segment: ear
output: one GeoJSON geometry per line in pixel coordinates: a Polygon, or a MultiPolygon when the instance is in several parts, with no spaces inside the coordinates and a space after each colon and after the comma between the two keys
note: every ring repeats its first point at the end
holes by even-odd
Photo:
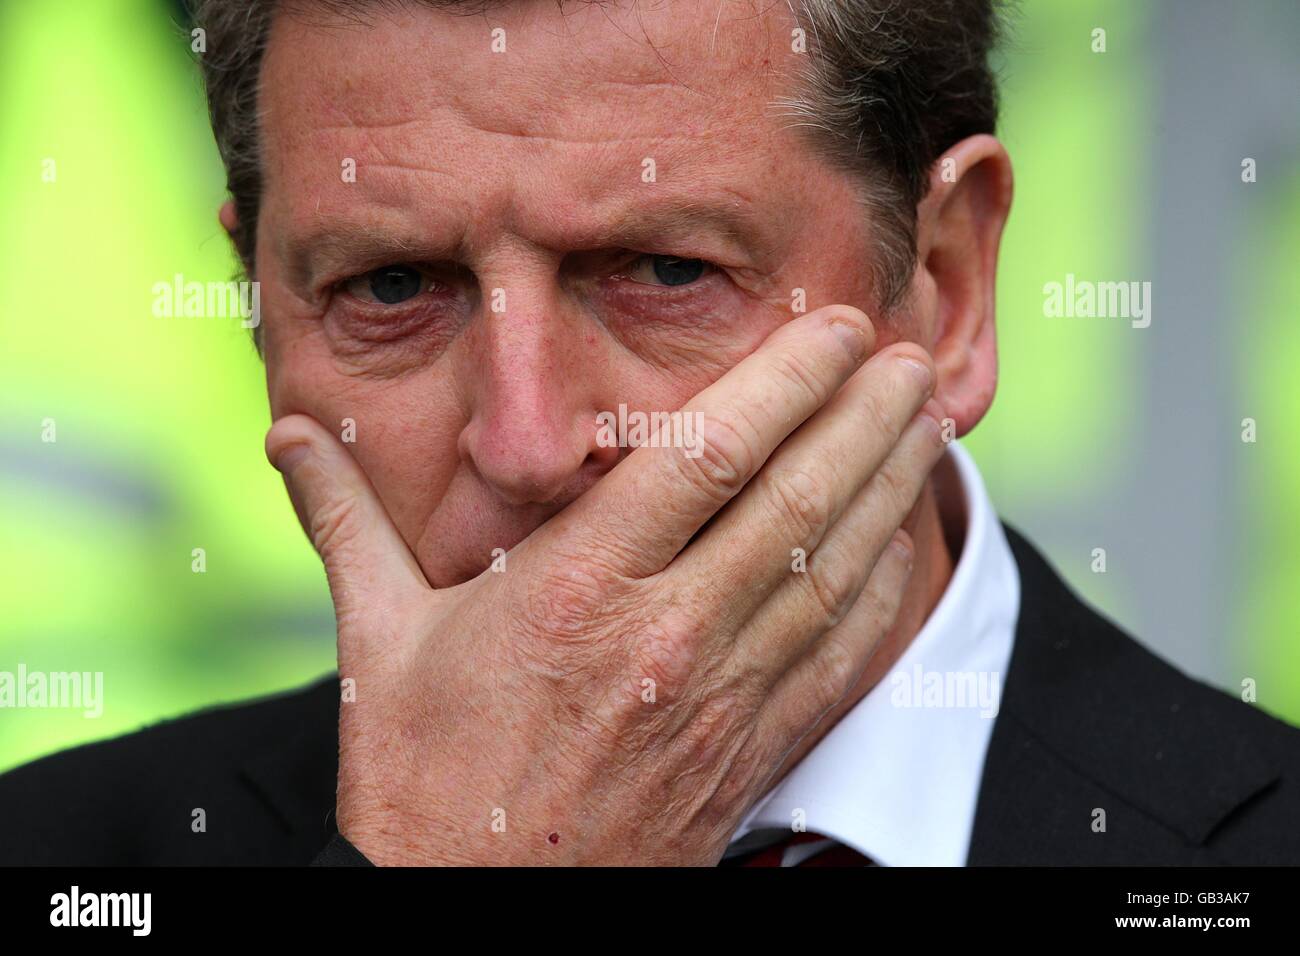
{"type": "MultiPolygon", "coordinates": [[[[218,218],[221,225],[226,232],[243,264],[245,272],[248,278],[253,278],[252,265],[244,256],[240,248],[239,233],[239,219],[234,202],[228,200],[219,207],[218,218]]],[[[262,325],[260,322],[253,327],[252,339],[260,357],[263,355],[262,325]]]]}
{"type": "MultiPolygon", "coordinates": [[[[218,218],[221,225],[226,232],[248,278],[254,278],[254,263],[246,253],[246,246],[248,238],[242,229],[238,213],[234,202],[228,200],[219,207],[218,218]]],[[[260,327],[255,330],[255,340],[260,333],[260,327]]]]}
{"type": "Polygon", "coordinates": [[[917,208],[917,272],[913,284],[913,315],[922,341],[934,356],[938,377],[935,395],[948,416],[954,420],[958,437],[967,433],[982,419],[992,402],[997,382],[997,357],[995,323],[995,293],[997,254],[1013,193],[1010,157],[994,136],[979,134],[963,140],[944,153],[931,170],[929,192],[917,208]]]}
{"type": "Polygon", "coordinates": [[[220,206],[218,216],[221,225],[233,241],[235,237],[235,232],[238,227],[238,218],[233,201],[226,201],[220,206]]]}

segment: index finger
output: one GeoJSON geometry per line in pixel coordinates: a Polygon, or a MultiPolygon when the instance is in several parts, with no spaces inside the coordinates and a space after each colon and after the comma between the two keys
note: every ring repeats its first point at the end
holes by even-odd
{"type": "Polygon", "coordinates": [[[646,577],[664,569],[708,520],[746,485],[782,441],[832,396],[867,358],[876,337],[867,315],[852,306],[831,305],[791,321],[773,332],[757,349],[680,409],[694,431],[689,448],[643,445],[632,452],[586,494],[552,519],[554,534],[577,537],[575,550],[587,554],[599,550],[607,568],[629,577],[646,577]]]}

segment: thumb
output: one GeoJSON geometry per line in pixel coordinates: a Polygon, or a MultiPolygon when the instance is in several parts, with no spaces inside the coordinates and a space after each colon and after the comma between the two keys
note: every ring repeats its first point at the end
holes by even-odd
{"type": "Polygon", "coordinates": [[[306,414],[293,414],[275,421],[268,432],[265,444],[268,460],[281,472],[298,518],[325,566],[338,617],[357,612],[373,604],[391,607],[392,599],[417,587],[428,588],[426,579],[359,464],[331,433],[306,414]]]}

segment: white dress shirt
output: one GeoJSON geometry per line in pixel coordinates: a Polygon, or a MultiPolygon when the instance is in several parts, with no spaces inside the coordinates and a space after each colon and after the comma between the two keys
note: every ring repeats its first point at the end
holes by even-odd
{"type": "MultiPolygon", "coordinates": [[[[975,463],[955,441],[949,448],[964,495],[967,524],[962,550],[947,587],[917,635],[893,667],[751,811],[733,839],[762,828],[805,829],[824,834],[887,866],[960,866],[966,863],[984,762],[1011,653],[1020,603],[1020,584],[1017,566],[975,463]]],[[[792,846],[784,865],[797,863],[798,849],[792,846]]]]}

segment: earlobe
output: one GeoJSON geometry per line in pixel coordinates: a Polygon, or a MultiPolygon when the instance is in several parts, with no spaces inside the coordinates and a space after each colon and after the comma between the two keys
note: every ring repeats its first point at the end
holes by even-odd
{"type": "Polygon", "coordinates": [[[986,414],[995,393],[997,377],[995,298],[997,253],[1011,201],[1012,179],[1010,160],[1001,144],[993,136],[981,134],[963,140],[947,151],[931,169],[930,191],[918,208],[918,297],[924,308],[925,333],[939,373],[935,396],[955,424],[956,435],[968,433],[986,414]]]}

